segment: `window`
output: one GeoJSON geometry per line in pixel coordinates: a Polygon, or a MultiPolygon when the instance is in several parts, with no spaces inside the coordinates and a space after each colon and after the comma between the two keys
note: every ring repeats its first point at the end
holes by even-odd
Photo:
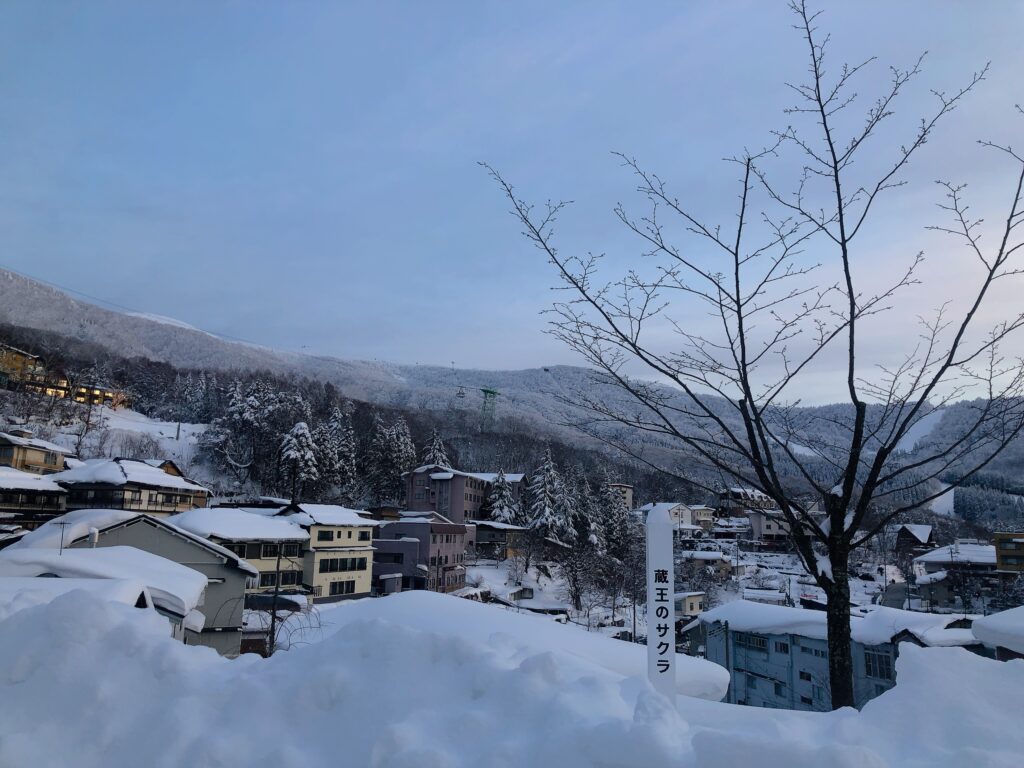
{"type": "Polygon", "coordinates": [[[801,703],[807,705],[811,705],[813,704],[813,700],[809,697],[805,696],[801,696],[800,699],[801,703]]]}
{"type": "Polygon", "coordinates": [[[340,582],[331,582],[329,590],[329,594],[333,596],[353,594],[355,590],[355,581],[342,581],[340,582]]]}
{"type": "Polygon", "coordinates": [[[767,651],[768,647],[767,642],[767,638],[759,635],[747,633],[738,632],[734,634],[734,641],[736,645],[743,646],[758,651],[767,651]]]}
{"type": "Polygon", "coordinates": [[[320,561],[319,570],[320,573],[327,573],[342,572],[358,570],[366,570],[367,564],[367,557],[359,558],[325,558],[320,561]]]}
{"type": "Polygon", "coordinates": [[[301,583],[301,573],[298,571],[288,571],[284,572],[281,572],[281,586],[293,586],[301,583]]]}
{"type": "Polygon", "coordinates": [[[283,545],[283,555],[287,557],[295,557],[299,556],[300,549],[298,543],[289,543],[283,545]]]}
{"type": "Polygon", "coordinates": [[[783,697],[785,694],[785,684],[778,682],[774,682],[774,692],[775,696],[779,697],[783,697]]]}
{"type": "Polygon", "coordinates": [[[749,673],[746,676],[746,685],[748,689],[753,690],[757,690],[757,678],[749,673]]]}
{"type": "Polygon", "coordinates": [[[774,645],[775,649],[775,652],[788,655],[790,650],[788,642],[776,641],[774,645]]]}
{"type": "Polygon", "coordinates": [[[799,676],[800,680],[811,682],[812,678],[811,673],[804,671],[800,671],[799,676]]]}
{"type": "Polygon", "coordinates": [[[347,532],[347,538],[350,539],[352,538],[352,531],[350,530],[348,531],[347,532]]]}
{"type": "Polygon", "coordinates": [[[880,679],[891,680],[893,677],[892,660],[889,654],[866,650],[864,653],[866,674],[869,677],[880,679]]]}
{"type": "Polygon", "coordinates": [[[334,541],[334,530],[319,530],[317,534],[317,541],[334,541]]]}
{"type": "Polygon", "coordinates": [[[261,558],[277,558],[279,548],[277,544],[263,544],[261,551],[261,558]]]}
{"type": "Polygon", "coordinates": [[[260,578],[260,587],[271,587],[276,585],[277,581],[277,572],[269,572],[267,573],[261,573],[260,578]]]}
{"type": "Polygon", "coordinates": [[[371,537],[369,531],[360,531],[358,538],[361,541],[369,541],[371,537]]]}

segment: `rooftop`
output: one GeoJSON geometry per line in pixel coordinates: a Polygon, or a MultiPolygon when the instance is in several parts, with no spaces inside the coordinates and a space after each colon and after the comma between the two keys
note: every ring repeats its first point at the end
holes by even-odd
{"type": "Polygon", "coordinates": [[[68,449],[50,442],[32,437],[25,437],[17,436],[7,433],[0,432],[0,441],[14,445],[65,454],[72,453],[68,449]]]}
{"type": "Polygon", "coordinates": [[[62,492],[65,490],[53,480],[54,475],[45,476],[22,471],[6,466],[0,466],[0,490],[25,490],[39,492],[62,492]]]}
{"type": "Polygon", "coordinates": [[[99,484],[120,486],[130,483],[150,487],[205,492],[205,488],[182,477],[170,474],[144,461],[121,458],[117,459],[94,459],[82,462],[80,465],[49,476],[54,480],[63,484],[99,484]]]}
{"type": "Polygon", "coordinates": [[[996,561],[995,545],[985,544],[957,542],[957,543],[938,548],[914,558],[914,562],[944,564],[967,563],[984,565],[988,564],[995,565],[996,561]]]}
{"type": "Polygon", "coordinates": [[[282,517],[269,517],[252,514],[244,509],[223,507],[224,508],[197,508],[169,517],[167,521],[183,529],[205,538],[214,537],[224,540],[236,542],[253,541],[308,541],[309,533],[296,523],[282,517]]]}

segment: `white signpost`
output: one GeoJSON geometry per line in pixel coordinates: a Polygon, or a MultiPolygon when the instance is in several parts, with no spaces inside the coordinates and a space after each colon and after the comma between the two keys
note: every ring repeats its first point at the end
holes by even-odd
{"type": "Polygon", "coordinates": [[[668,510],[655,505],[647,514],[646,529],[647,575],[647,639],[649,679],[655,688],[674,702],[676,693],[675,676],[675,614],[674,593],[673,526],[668,510]]]}

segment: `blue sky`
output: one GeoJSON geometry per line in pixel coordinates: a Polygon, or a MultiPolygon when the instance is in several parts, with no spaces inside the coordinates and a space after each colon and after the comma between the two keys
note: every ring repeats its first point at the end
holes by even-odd
{"type": "MultiPolygon", "coordinates": [[[[610,214],[615,202],[630,199],[632,183],[608,152],[626,150],[668,179],[708,215],[728,221],[734,174],[719,159],[764,141],[769,129],[785,125],[786,81],[800,78],[807,62],[782,2],[678,3],[524,2],[182,2],[6,2],[0,7],[0,264],[141,311],[172,316],[207,330],[272,346],[351,358],[509,368],[575,361],[571,353],[542,333],[555,275],[540,255],[525,243],[497,190],[477,165],[482,159],[501,169],[527,197],[575,199],[562,231],[567,245],[608,251],[613,265],[626,263],[638,250],[610,214]]],[[[924,182],[940,176],[969,181],[983,203],[1002,199],[1008,181],[998,160],[971,147],[977,137],[1011,140],[1022,133],[1010,110],[1020,100],[1022,4],[874,2],[825,5],[824,24],[834,31],[834,58],[881,58],[865,89],[885,75],[884,63],[909,64],[923,49],[931,51],[921,87],[905,104],[908,119],[924,112],[928,86],[952,87],[990,59],[994,73],[965,109],[951,118],[909,178],[924,182]]],[[[938,195],[927,185],[894,200],[891,220],[875,233],[880,265],[895,251],[915,249],[938,195]]],[[[935,286],[911,300],[925,306],[957,285],[958,271],[939,269],[935,286]]]]}

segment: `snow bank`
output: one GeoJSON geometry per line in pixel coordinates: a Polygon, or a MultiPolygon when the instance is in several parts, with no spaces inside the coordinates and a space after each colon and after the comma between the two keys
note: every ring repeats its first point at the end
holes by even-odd
{"type": "Polygon", "coordinates": [[[920,649],[908,646],[897,662],[898,685],[863,708],[824,714],[750,708],[680,697],[673,708],[640,678],[627,679],[558,650],[531,653],[498,633],[485,642],[457,637],[463,625],[436,633],[401,623],[408,605],[385,597],[395,610],[375,609],[381,618],[356,618],[356,604],[335,611],[352,619],[326,640],[263,660],[253,656],[228,661],[210,649],[173,642],[158,616],[74,591],[0,622],[0,765],[74,765],[78,768],[129,766],[271,766],[289,768],[340,764],[373,768],[516,768],[523,766],[627,768],[749,765],[761,768],[938,768],[969,765],[1003,768],[1018,767],[1024,743],[1018,719],[1024,708],[1024,662],[994,662],[957,649],[920,649]]]}
{"type": "MultiPolygon", "coordinates": [[[[352,601],[321,612],[322,620],[330,632],[340,632],[355,621],[383,620],[431,633],[450,635],[483,647],[498,645],[514,659],[542,652],[555,653],[560,659],[571,658],[574,664],[582,663],[588,668],[599,668],[623,677],[646,674],[646,647],[613,639],[572,624],[563,625],[541,616],[517,613],[495,606],[425,591],[399,593],[386,599],[352,601]]],[[[726,695],[729,675],[724,668],[704,660],[677,654],[677,690],[681,694],[719,701],[726,695]]]]}
{"type": "Polygon", "coordinates": [[[116,579],[55,578],[20,577],[0,577],[0,621],[21,610],[50,602],[58,596],[74,590],[83,590],[109,601],[118,602],[129,606],[152,607],[152,601],[148,591],[142,582],[116,579]]]}

